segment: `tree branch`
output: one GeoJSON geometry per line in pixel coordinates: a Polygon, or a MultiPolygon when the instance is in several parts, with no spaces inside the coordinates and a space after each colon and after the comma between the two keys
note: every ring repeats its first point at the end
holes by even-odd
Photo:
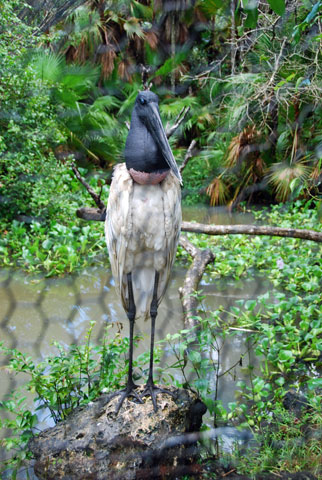
{"type": "Polygon", "coordinates": [[[194,140],[193,139],[189,146],[186,152],[183,162],[180,167],[179,169],[180,173],[182,173],[188,162],[192,157],[193,156],[192,151],[196,144],[196,141],[194,140]]]}
{"type": "Polygon", "coordinates": [[[214,261],[215,257],[210,249],[206,249],[202,250],[196,247],[185,237],[181,235],[179,243],[192,257],[193,261],[185,276],[183,287],[179,289],[179,292],[183,308],[185,329],[189,329],[197,325],[196,315],[197,315],[198,300],[195,293],[198,289],[201,278],[208,264],[214,261]]]}
{"type": "MultiPolygon", "coordinates": [[[[319,243],[322,242],[322,232],[312,230],[267,226],[245,225],[221,225],[205,224],[183,221],[181,229],[183,231],[195,233],[201,233],[209,235],[228,235],[235,234],[276,236],[280,237],[297,238],[314,241],[319,243]]],[[[101,210],[89,207],[82,207],[77,210],[77,216],[82,219],[89,221],[105,221],[105,209],[101,210]]]]}
{"type": "Polygon", "coordinates": [[[171,127],[167,126],[165,130],[166,130],[166,135],[168,139],[171,137],[185,119],[187,115],[190,110],[190,107],[184,107],[180,112],[176,119],[175,118],[175,122],[171,127]]]}
{"type": "Polygon", "coordinates": [[[322,242],[322,232],[311,230],[288,228],[266,226],[244,225],[207,225],[198,223],[186,222],[182,222],[182,230],[184,231],[196,233],[202,233],[210,235],[244,234],[249,235],[261,235],[285,237],[298,238],[318,242],[322,242]]]}
{"type": "MultiPolygon", "coordinates": [[[[72,163],[72,169],[76,177],[79,181],[86,189],[91,196],[98,207],[99,209],[103,210],[105,209],[105,205],[102,201],[99,195],[97,195],[93,189],[91,187],[85,180],[81,175],[79,171],[74,163],[72,163]]],[[[90,220],[90,217],[86,219],[90,220]]]]}

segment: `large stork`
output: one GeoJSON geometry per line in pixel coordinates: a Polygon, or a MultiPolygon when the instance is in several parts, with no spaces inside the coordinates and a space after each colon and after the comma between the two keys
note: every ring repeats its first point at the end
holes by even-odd
{"type": "Polygon", "coordinates": [[[113,276],[130,324],[130,335],[128,377],[126,388],[114,395],[121,395],[116,411],[120,409],[125,398],[132,396],[142,403],[142,396],[151,396],[154,410],[157,410],[156,397],[158,393],[172,393],[156,386],[153,381],[153,354],[156,316],[158,307],[164,295],[175,256],[180,233],[181,219],[181,176],[171,150],[160,118],[157,95],[149,91],[143,91],[138,93],[132,115],[130,128],[125,147],[125,163],[119,164],[115,167],[107,207],[105,229],[107,244],[113,276]],[[151,335],[149,376],[143,393],[139,396],[132,378],[133,363],[133,335],[135,319],[141,316],[145,318],[151,317],[151,335]]]}

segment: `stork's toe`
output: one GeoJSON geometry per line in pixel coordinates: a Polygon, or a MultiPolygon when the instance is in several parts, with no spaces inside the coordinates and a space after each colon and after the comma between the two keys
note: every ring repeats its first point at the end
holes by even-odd
{"type": "Polygon", "coordinates": [[[148,381],[142,394],[141,395],[142,398],[147,396],[151,396],[152,401],[155,413],[158,409],[156,399],[157,395],[162,393],[165,394],[169,395],[175,398],[176,394],[170,390],[161,388],[156,386],[153,382],[148,381]]]}
{"type": "Polygon", "coordinates": [[[138,393],[134,390],[139,387],[133,383],[131,383],[126,386],[126,388],[120,391],[113,393],[110,399],[114,398],[115,396],[120,395],[120,399],[115,410],[116,415],[118,414],[122,406],[125,399],[128,398],[132,397],[138,401],[138,403],[142,404],[143,403],[142,399],[138,393]]]}

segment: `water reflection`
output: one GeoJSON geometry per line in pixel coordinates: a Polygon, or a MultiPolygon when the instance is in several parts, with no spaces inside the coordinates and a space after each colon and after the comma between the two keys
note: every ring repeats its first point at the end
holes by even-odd
{"type": "Polygon", "coordinates": [[[183,206],[182,211],[184,221],[193,221],[206,224],[225,225],[248,224],[254,224],[254,215],[250,212],[241,212],[235,211],[231,212],[228,208],[224,206],[214,207],[210,207],[203,204],[198,204],[200,205],[183,206]]]}

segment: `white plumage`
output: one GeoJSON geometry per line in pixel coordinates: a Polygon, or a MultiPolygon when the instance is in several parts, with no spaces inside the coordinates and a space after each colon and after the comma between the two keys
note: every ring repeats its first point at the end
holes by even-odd
{"type": "Polygon", "coordinates": [[[159,272],[159,279],[157,297],[159,305],[165,292],[174,260],[180,233],[181,219],[181,191],[179,181],[171,171],[163,181],[156,185],[142,185],[134,182],[127,169],[125,163],[115,166],[107,207],[105,227],[106,240],[113,276],[125,310],[128,311],[129,305],[128,285],[127,274],[132,273],[134,301],[136,308],[136,319],[140,316],[149,317],[155,278],[155,272],[159,272]]]}

